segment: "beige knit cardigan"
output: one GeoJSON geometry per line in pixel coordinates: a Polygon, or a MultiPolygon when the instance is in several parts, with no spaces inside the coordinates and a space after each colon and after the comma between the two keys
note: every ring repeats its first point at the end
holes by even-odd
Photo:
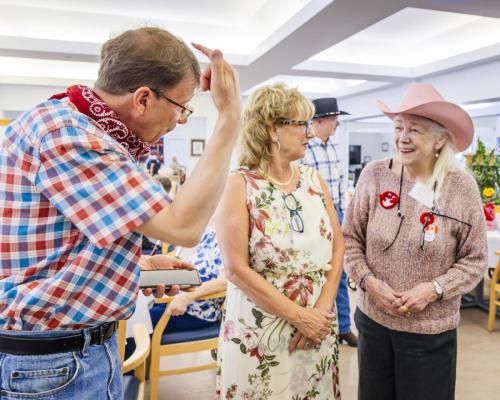
{"type": "Polygon", "coordinates": [[[350,277],[357,283],[367,274],[372,273],[397,291],[405,291],[423,282],[437,280],[444,289],[443,299],[432,303],[420,313],[405,318],[394,317],[381,310],[367,292],[360,291],[359,309],[374,321],[390,329],[423,334],[435,334],[456,328],[459,322],[460,300],[462,295],[471,291],[481,279],[487,267],[487,249],[486,228],[478,186],[472,176],[466,171],[455,171],[447,175],[440,195],[436,202],[438,210],[443,214],[468,223],[472,226],[448,218],[436,217],[435,223],[438,227],[436,238],[431,242],[426,242],[423,251],[420,246],[423,225],[420,220],[421,213],[431,210],[408,195],[415,182],[404,173],[401,197],[401,210],[405,218],[397,239],[389,250],[383,251],[393,240],[396,235],[400,220],[397,215],[397,207],[387,209],[382,207],[378,195],[386,191],[399,192],[400,172],[389,169],[389,160],[373,161],[363,170],[346,214],[343,225],[346,247],[345,268],[350,277]]]}

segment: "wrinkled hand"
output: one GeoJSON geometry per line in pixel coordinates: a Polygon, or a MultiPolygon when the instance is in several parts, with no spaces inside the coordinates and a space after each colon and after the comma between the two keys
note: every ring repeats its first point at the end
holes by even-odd
{"type": "MultiPolygon", "coordinates": [[[[313,340],[309,339],[303,335],[299,332],[296,332],[292,338],[289,347],[289,352],[291,353],[297,350],[310,350],[316,347],[317,345],[313,340]]],[[[332,301],[325,296],[320,296],[316,302],[314,308],[319,310],[325,315],[331,316],[330,321],[330,330],[328,334],[332,333],[331,332],[331,320],[335,314],[332,312],[333,306],[332,301]]],[[[334,299],[336,297],[336,293],[333,293],[330,297],[334,299]]]]}
{"type": "MultiPolygon", "coordinates": [[[[155,255],[151,256],[142,256],[139,262],[141,270],[153,270],[176,269],[186,269],[190,270],[195,269],[193,265],[177,258],[164,255],[155,255]]],[[[148,288],[143,290],[143,293],[147,296],[151,295],[154,292],[155,297],[162,297],[166,294],[172,296],[178,293],[180,288],[178,285],[173,285],[167,293],[164,285],[159,285],[154,289],[148,288]]]]}
{"type": "Polygon", "coordinates": [[[369,276],[366,280],[365,286],[366,290],[371,296],[374,300],[378,307],[388,314],[399,317],[404,315],[397,307],[393,305],[402,295],[394,290],[386,283],[378,279],[373,276],[369,276]]]}
{"type": "Polygon", "coordinates": [[[334,316],[333,313],[320,310],[317,308],[302,308],[300,312],[298,320],[289,322],[298,330],[298,332],[307,338],[311,339],[312,342],[319,345],[325,337],[331,332],[331,322],[334,316]]]}
{"type": "Polygon", "coordinates": [[[315,344],[306,337],[299,332],[296,332],[292,338],[290,342],[289,349],[289,353],[292,353],[297,350],[309,350],[315,347],[315,344]]]}
{"type": "Polygon", "coordinates": [[[424,310],[429,304],[437,299],[437,295],[433,284],[429,282],[419,284],[411,289],[407,291],[400,293],[400,297],[396,299],[393,303],[393,307],[397,308],[400,314],[404,315],[410,312],[414,314],[418,313],[424,310]],[[407,307],[408,310],[405,309],[406,313],[400,310],[403,305],[407,307]]]}
{"type": "Polygon", "coordinates": [[[182,315],[185,313],[188,306],[192,302],[189,296],[189,294],[185,293],[180,293],[175,295],[172,301],[168,304],[167,311],[168,315],[177,316],[182,315]]]}
{"type": "Polygon", "coordinates": [[[239,117],[241,113],[241,106],[239,82],[238,73],[228,62],[224,60],[222,52],[217,49],[213,50],[199,44],[192,43],[193,47],[203,53],[210,61],[206,69],[202,72],[200,85],[201,91],[210,91],[215,105],[219,112],[228,112],[235,113],[234,117],[239,117]]]}

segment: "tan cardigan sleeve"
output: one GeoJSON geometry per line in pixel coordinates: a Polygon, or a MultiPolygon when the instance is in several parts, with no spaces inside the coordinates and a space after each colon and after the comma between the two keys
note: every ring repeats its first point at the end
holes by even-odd
{"type": "Polygon", "coordinates": [[[343,223],[342,227],[345,243],[345,268],[348,275],[359,285],[361,279],[371,272],[367,264],[366,257],[366,234],[369,217],[371,202],[375,192],[375,177],[373,165],[369,164],[362,172],[358,181],[354,195],[348,207],[343,223]]]}
{"type": "Polygon", "coordinates": [[[465,173],[454,183],[459,191],[454,197],[460,205],[461,215],[461,220],[472,224],[470,228],[464,223],[457,236],[457,243],[456,260],[451,266],[446,273],[436,278],[437,282],[444,288],[443,299],[448,299],[468,293],[475,287],[482,278],[487,267],[487,247],[486,226],[481,199],[477,185],[473,177],[465,173]]]}

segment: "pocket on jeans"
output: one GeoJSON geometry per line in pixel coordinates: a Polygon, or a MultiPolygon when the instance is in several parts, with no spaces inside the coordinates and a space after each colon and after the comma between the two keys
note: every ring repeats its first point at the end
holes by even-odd
{"type": "Polygon", "coordinates": [[[6,356],[3,362],[1,374],[3,382],[8,382],[8,388],[4,388],[3,392],[6,392],[12,395],[23,395],[29,398],[37,399],[41,396],[52,395],[70,386],[77,376],[80,366],[77,358],[74,353],[62,353],[43,356],[18,356],[10,355],[6,356]]]}

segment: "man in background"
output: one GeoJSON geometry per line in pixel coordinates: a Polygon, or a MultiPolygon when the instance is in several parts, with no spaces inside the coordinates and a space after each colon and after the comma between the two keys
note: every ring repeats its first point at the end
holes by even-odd
{"type": "MultiPolygon", "coordinates": [[[[340,124],[338,120],[338,115],[350,115],[338,109],[336,98],[320,98],[313,101],[315,108],[315,114],[313,118],[313,129],[315,136],[309,142],[302,163],[314,167],[326,181],[331,197],[336,209],[340,224],[342,224],[345,205],[346,180],[343,171],[338,144],[333,141],[333,137],[340,124]]],[[[336,299],[339,324],[339,335],[340,341],[346,341],[349,346],[357,347],[357,338],[351,330],[350,308],[346,274],[343,270],[336,299]]]]}

